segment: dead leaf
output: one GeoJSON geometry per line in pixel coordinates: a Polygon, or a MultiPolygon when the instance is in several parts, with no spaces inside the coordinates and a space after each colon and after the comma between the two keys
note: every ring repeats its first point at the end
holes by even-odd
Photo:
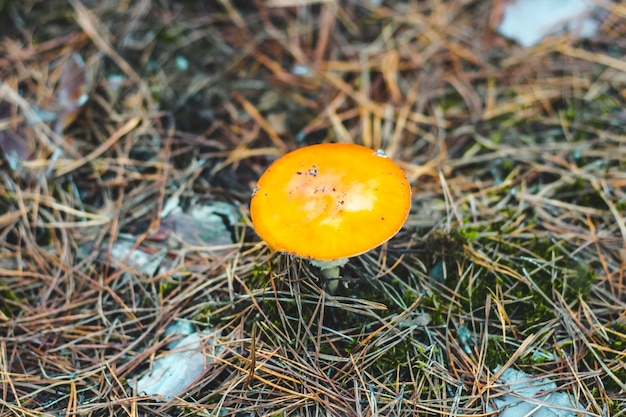
{"type": "Polygon", "coordinates": [[[16,129],[12,129],[8,127],[0,131],[0,149],[3,157],[12,171],[17,171],[24,161],[29,159],[29,157],[33,155],[34,149],[25,137],[23,126],[20,126],[16,129]]]}
{"type": "Polygon", "coordinates": [[[162,400],[168,400],[175,396],[182,396],[190,386],[204,375],[208,365],[213,361],[212,357],[219,354],[220,348],[216,346],[218,333],[212,333],[204,337],[198,333],[192,333],[184,338],[173,349],[154,361],[152,371],[137,381],[137,391],[139,395],[163,396],[162,400]],[[207,350],[212,354],[204,355],[207,350]]]}
{"type": "Polygon", "coordinates": [[[55,130],[59,133],[65,130],[76,118],[87,101],[90,88],[88,87],[85,74],[85,64],[81,55],[76,52],[72,52],[62,68],[60,77],[55,89],[54,102],[54,106],[58,114],[55,130]]]}
{"type": "Polygon", "coordinates": [[[499,34],[515,41],[524,47],[529,47],[541,42],[546,36],[564,33],[568,34],[577,39],[592,37],[599,28],[603,9],[593,0],[514,0],[506,3],[502,6],[502,19],[497,29],[499,34]]]}

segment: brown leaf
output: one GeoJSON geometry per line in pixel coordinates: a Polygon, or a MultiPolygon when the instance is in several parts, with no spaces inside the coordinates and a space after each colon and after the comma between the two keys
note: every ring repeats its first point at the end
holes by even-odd
{"type": "Polygon", "coordinates": [[[9,122],[7,123],[0,123],[0,149],[1,155],[7,163],[11,170],[15,171],[21,166],[22,162],[30,158],[34,152],[33,145],[27,140],[25,131],[22,123],[14,123],[8,119],[11,117],[11,112],[8,106],[3,106],[0,109],[0,120],[9,122]]]}
{"type": "Polygon", "coordinates": [[[70,56],[64,65],[58,82],[55,91],[55,105],[59,115],[56,123],[56,130],[61,133],[64,130],[74,121],[84,105],[87,102],[89,90],[85,75],[85,63],[81,56],[76,52],[72,52],[70,56]]]}

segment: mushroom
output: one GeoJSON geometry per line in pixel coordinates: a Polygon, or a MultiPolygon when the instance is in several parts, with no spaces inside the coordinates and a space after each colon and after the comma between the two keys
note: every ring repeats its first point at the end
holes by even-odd
{"type": "Polygon", "coordinates": [[[366,252],[384,243],[399,231],[408,216],[411,202],[411,188],[403,171],[381,150],[377,151],[355,144],[319,144],[301,148],[286,154],[274,162],[259,178],[251,199],[250,210],[253,225],[259,236],[271,247],[281,252],[310,260],[313,265],[320,268],[327,279],[339,279],[339,267],[343,267],[349,258],[366,252]]]}

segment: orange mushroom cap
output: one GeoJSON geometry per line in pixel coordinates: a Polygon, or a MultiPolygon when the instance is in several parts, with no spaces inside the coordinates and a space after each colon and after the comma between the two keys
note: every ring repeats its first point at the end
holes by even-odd
{"type": "Polygon", "coordinates": [[[259,236],[274,249],[305,258],[326,261],[359,255],[387,241],[402,227],[409,212],[411,201],[411,191],[409,183],[402,169],[382,153],[356,144],[321,144],[302,148],[286,154],[274,162],[259,179],[251,200],[250,206],[252,222],[259,236]]]}

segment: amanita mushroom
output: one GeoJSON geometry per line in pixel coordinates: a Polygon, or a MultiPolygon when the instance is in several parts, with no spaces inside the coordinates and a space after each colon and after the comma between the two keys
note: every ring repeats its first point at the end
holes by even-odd
{"type": "Polygon", "coordinates": [[[381,151],[376,151],[356,144],[320,144],[301,148],[286,154],[274,162],[259,179],[250,203],[251,216],[256,232],[271,247],[282,252],[311,260],[314,265],[321,268],[326,278],[339,278],[339,268],[345,264],[349,258],[363,253],[380,245],[397,233],[404,223],[409,212],[411,200],[411,191],[409,183],[403,171],[381,151]]]}

